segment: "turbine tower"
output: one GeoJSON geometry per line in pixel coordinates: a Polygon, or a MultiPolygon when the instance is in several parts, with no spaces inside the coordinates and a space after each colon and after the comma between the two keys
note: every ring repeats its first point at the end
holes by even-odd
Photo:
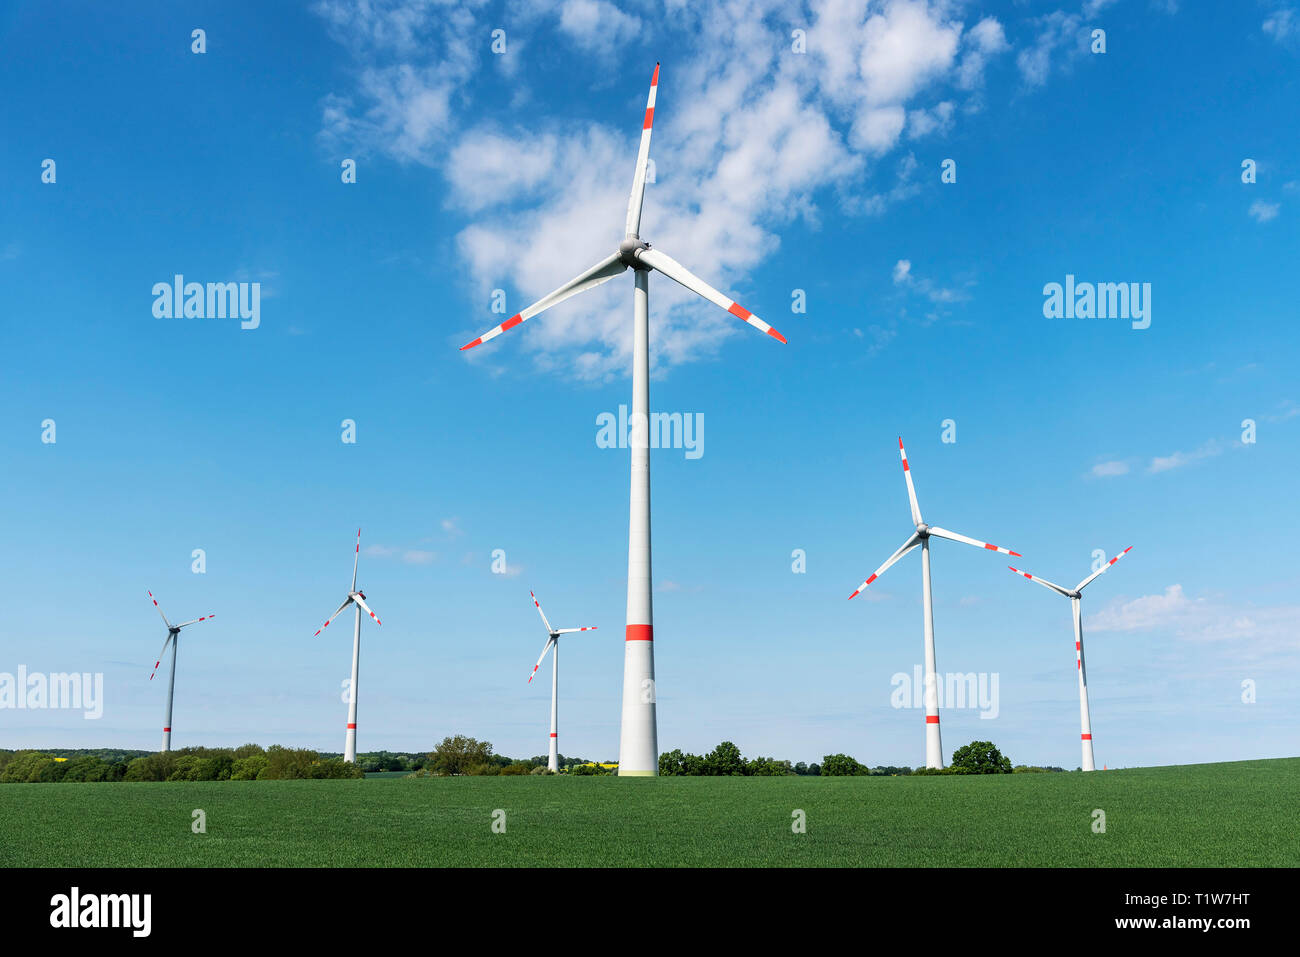
{"type": "Polygon", "coordinates": [[[1082,645],[1081,604],[1082,590],[1132,550],[1130,545],[1082,581],[1073,589],[1067,589],[1009,565],[1010,570],[1063,596],[1070,598],[1072,607],[1075,634],[1076,662],[1080,700],[1082,767],[1083,771],[1094,771],[1095,767],[1087,686],[1086,667],[1082,645]]]}
{"type": "Polygon", "coordinates": [[[610,280],[630,267],[634,270],[632,393],[630,456],[631,464],[627,612],[625,639],[625,663],[619,761],[619,776],[655,776],[658,772],[651,586],[651,541],[649,463],[649,338],[648,275],[654,269],[780,342],[787,342],[777,330],[699,278],[676,261],[639,237],[659,73],[657,62],[652,78],[625,225],[625,237],[615,252],[554,291],[461,348],[467,350],[488,341],[557,304],[610,280]]]}
{"type": "Polygon", "coordinates": [[[359,560],[359,546],[361,530],[358,529],[352,584],[345,600],[313,636],[318,636],[343,611],[350,605],[356,605],[349,702],[349,709],[345,743],[344,762],[356,762],[356,749],[357,711],[361,615],[362,609],[379,625],[383,624],[365,602],[365,593],[357,589],[357,567],[359,560]]]}
{"type": "Polygon", "coordinates": [[[150,590],[148,594],[167,627],[168,634],[150,677],[152,681],[170,644],[172,651],[170,669],[169,688],[167,698],[161,751],[166,752],[170,750],[177,649],[180,629],[216,616],[210,615],[175,625],[169,622],[150,590]]]}
{"type": "Polygon", "coordinates": [[[574,628],[555,629],[551,626],[534,593],[530,591],[530,595],[548,633],[548,639],[540,656],[528,679],[529,684],[538,670],[548,651],[554,647],[554,654],[552,658],[552,683],[548,769],[552,772],[558,772],[558,737],[557,714],[558,664],[558,640],[560,635],[565,634],[597,630],[597,626],[574,628]]]}
{"type": "Polygon", "coordinates": [[[938,712],[938,686],[933,617],[930,559],[930,537],[938,537],[1018,557],[1019,553],[924,523],[919,507],[904,446],[900,436],[899,446],[907,489],[912,520],[916,529],[908,540],[863,582],[848,598],[853,599],[903,556],[919,546],[922,552],[923,625],[924,639],[924,695],[926,722],[926,768],[940,768],[944,767],[938,712]]]}

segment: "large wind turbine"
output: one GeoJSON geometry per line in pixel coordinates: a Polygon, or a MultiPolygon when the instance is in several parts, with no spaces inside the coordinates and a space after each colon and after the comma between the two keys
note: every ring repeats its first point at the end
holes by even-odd
{"type": "Polygon", "coordinates": [[[558,637],[563,634],[597,630],[597,626],[574,628],[555,629],[551,626],[534,593],[530,591],[530,595],[548,633],[548,640],[534,668],[528,678],[528,684],[532,681],[547,653],[554,647],[554,654],[552,658],[552,685],[548,769],[553,772],[558,772],[558,737],[557,714],[558,664],[558,637]]]}
{"type": "Polygon", "coordinates": [[[383,624],[365,602],[365,593],[357,589],[357,567],[359,559],[359,545],[361,532],[358,528],[352,585],[345,600],[313,636],[319,635],[343,611],[350,605],[355,604],[356,608],[352,660],[349,711],[345,743],[344,762],[355,762],[356,756],[357,706],[358,692],[359,652],[361,617],[362,609],[379,625],[383,624]]]}
{"type": "Polygon", "coordinates": [[[1076,661],[1080,699],[1082,766],[1083,771],[1095,770],[1087,686],[1086,667],[1082,645],[1081,604],[1082,590],[1132,550],[1130,545],[1082,581],[1073,589],[1067,589],[1009,565],[1010,570],[1071,600],[1075,633],[1076,661]]]}
{"type": "Polygon", "coordinates": [[[943,768],[943,760],[938,709],[938,686],[933,620],[930,561],[930,537],[935,536],[1018,557],[1019,553],[924,523],[919,507],[904,446],[900,436],[899,445],[913,523],[916,529],[906,542],[877,569],[848,597],[852,600],[904,555],[919,546],[922,551],[923,619],[925,664],[924,671],[924,695],[926,719],[926,768],[943,768]]]}
{"type": "Polygon", "coordinates": [[[625,641],[625,664],[619,764],[619,775],[654,776],[658,769],[653,653],[649,468],[648,331],[648,273],[653,269],[783,343],[787,341],[778,331],[690,272],[676,261],[640,238],[639,234],[659,71],[656,63],[650,89],[625,225],[625,237],[616,251],[564,285],[461,348],[466,350],[484,343],[564,300],[608,281],[630,267],[634,270],[633,333],[631,473],[627,611],[625,641]]]}
{"type": "Polygon", "coordinates": [[[174,625],[169,622],[150,590],[148,594],[167,627],[168,634],[150,677],[151,682],[170,644],[172,649],[169,684],[166,708],[161,751],[166,752],[170,750],[176,659],[179,635],[182,628],[215,617],[211,615],[174,625]]]}

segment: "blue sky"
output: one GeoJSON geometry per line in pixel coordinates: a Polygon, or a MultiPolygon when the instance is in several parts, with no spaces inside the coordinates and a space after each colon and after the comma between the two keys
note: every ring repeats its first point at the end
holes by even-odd
{"type": "MultiPolygon", "coordinates": [[[[706,750],[726,737],[747,752],[809,761],[844,750],[871,764],[922,764],[923,713],[891,707],[891,677],[922,661],[919,556],[909,556],[852,603],[844,599],[911,531],[896,439],[905,438],[926,520],[1021,551],[1023,568],[1069,586],[1089,573],[1094,551],[1135,550],[1088,590],[1083,606],[1097,762],[1117,766],[1296,755],[1300,722],[1295,484],[1300,428],[1296,325],[1300,131],[1296,125],[1300,15],[1286,4],[1022,3],[718,4],[705,15],[671,2],[622,13],[603,0],[516,4],[312,4],[7,6],[0,16],[0,77],[7,92],[0,146],[0,274],[8,361],[0,385],[5,531],[0,567],[14,599],[0,627],[0,672],[103,672],[104,717],[87,722],[78,711],[0,711],[0,747],[157,746],[165,688],[147,676],[165,634],[145,594],[151,588],[172,619],[218,615],[182,636],[173,744],[277,743],[342,750],[351,626],[310,637],[345,595],[356,527],[363,527],[360,583],[385,625],[362,629],[359,749],[426,750],[447,733],[472,733],[511,755],[545,754],[549,680],[524,683],[545,637],[527,596],[535,588],[554,624],[600,626],[563,647],[560,751],[608,760],[617,757],[627,536],[628,452],[598,447],[596,417],[630,401],[631,279],[625,275],[467,354],[457,347],[495,325],[493,289],[512,313],[613,250],[620,238],[650,70],[663,60],[642,234],[786,334],[784,346],[651,276],[652,409],[704,417],[703,456],[668,448],[651,454],[660,749],[706,750]],[[155,318],[151,288],[178,273],[198,282],[261,282],[261,322],[155,318]],[[1043,287],[1070,274],[1082,281],[1151,283],[1151,323],[1043,317],[1043,287]],[[206,53],[191,53],[192,29],[206,30],[206,53]],[[492,550],[504,550],[509,574],[492,573],[492,550]],[[357,183],[340,182],[345,158],[357,161],[357,183]],[[193,549],[205,549],[207,573],[191,573],[193,549]],[[342,420],[357,422],[357,443],[341,442],[342,420]]],[[[1078,765],[1078,708],[1068,603],[1011,575],[1000,558],[944,541],[933,548],[938,670],[998,675],[998,717],[944,710],[944,750],[989,737],[1017,762],[1078,765]]]]}

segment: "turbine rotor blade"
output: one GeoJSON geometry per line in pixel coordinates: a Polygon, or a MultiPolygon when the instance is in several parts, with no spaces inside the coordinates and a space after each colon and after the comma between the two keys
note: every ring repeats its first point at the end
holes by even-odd
{"type": "Polygon", "coordinates": [[[356,550],[354,556],[354,570],[352,582],[351,591],[356,591],[356,586],[359,557],[359,546],[361,534],[361,528],[358,529],[357,537],[356,550]]]}
{"type": "Polygon", "coordinates": [[[1076,591],[1080,591],[1112,566],[1131,551],[1132,546],[1129,546],[1096,571],[1086,578],[1076,587],[1076,591]]]}
{"type": "Polygon", "coordinates": [[[175,633],[169,630],[168,636],[163,645],[150,677],[150,681],[152,681],[158,669],[168,647],[175,637],[175,633]]]}
{"type": "Polygon", "coordinates": [[[534,668],[528,678],[528,683],[530,683],[538,670],[547,653],[549,652],[552,646],[556,644],[556,639],[553,633],[548,639],[540,656],[534,668]]]}
{"type": "Polygon", "coordinates": [[[635,255],[642,262],[661,272],[681,285],[783,343],[788,341],[777,330],[711,286],[660,250],[648,247],[636,250],[635,255]]]}
{"type": "Polygon", "coordinates": [[[148,590],[148,594],[157,610],[167,626],[170,630],[171,626],[161,609],[156,599],[152,596],[152,592],[148,590]]]}
{"type": "Polygon", "coordinates": [[[541,607],[534,593],[530,589],[530,595],[547,630],[548,634],[556,634],[555,629],[552,628],[541,607]]]}
{"type": "Polygon", "coordinates": [[[1046,580],[1023,571],[1012,566],[1007,566],[1012,572],[1067,597],[1071,597],[1069,591],[1060,586],[1046,580]]]}
{"type": "Polygon", "coordinates": [[[574,628],[569,628],[559,629],[555,631],[555,634],[563,634],[580,632],[584,632],[590,630],[597,630],[597,626],[584,626],[586,627],[574,628]]]}
{"type": "Polygon", "coordinates": [[[353,602],[354,598],[350,595],[326,621],[321,627],[312,637],[318,636],[347,606],[353,602]]]}
{"type": "Polygon", "coordinates": [[[850,601],[873,582],[885,571],[911,550],[920,544],[920,534],[914,532],[904,544],[896,551],[879,567],[848,597],[850,601]]]}
{"type": "Polygon", "coordinates": [[[929,526],[929,532],[936,536],[1016,557],[1023,557],[1020,553],[998,546],[978,540],[935,526],[929,526]]]}
{"type": "Polygon", "coordinates": [[[577,294],[597,286],[622,273],[627,267],[619,252],[615,252],[584,272],[481,336],[461,347],[461,351],[465,351],[490,340],[549,308],[577,294]]]}
{"type": "Polygon", "coordinates": [[[899,437],[900,454],[904,471],[912,518],[914,524],[918,525],[922,523],[922,518],[911,475],[908,461],[901,437],[899,437]]]}
{"type": "Polygon", "coordinates": [[[189,621],[174,626],[179,629],[193,624],[214,618],[216,615],[208,615],[189,621]]]}
{"type": "Polygon", "coordinates": [[[382,623],[375,614],[368,606],[362,598],[358,597],[353,599],[359,607],[363,610],[375,621],[377,625],[382,625],[382,623]]]}
{"type": "Polygon", "coordinates": [[[652,77],[644,119],[643,127],[626,220],[626,237],[637,238],[639,234],[647,172],[647,163],[651,139],[660,65],[657,61],[652,77]]]}

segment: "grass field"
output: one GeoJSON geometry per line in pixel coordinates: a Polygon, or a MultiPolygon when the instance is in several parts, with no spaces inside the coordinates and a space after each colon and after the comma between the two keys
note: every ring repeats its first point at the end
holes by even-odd
{"type": "Polygon", "coordinates": [[[1231,866],[1300,864],[1300,836],[1295,825],[1296,794],[1300,793],[1300,758],[1100,772],[966,777],[738,778],[485,777],[481,778],[181,783],[0,785],[0,866],[675,866],[1231,866]],[[207,834],[191,833],[191,811],[206,811],[207,834]],[[806,811],[807,833],[791,833],[794,809],[806,811]],[[494,809],[506,811],[506,833],[490,830],[494,809]],[[1105,810],[1106,833],[1092,832],[1093,810],[1105,810]]]}

